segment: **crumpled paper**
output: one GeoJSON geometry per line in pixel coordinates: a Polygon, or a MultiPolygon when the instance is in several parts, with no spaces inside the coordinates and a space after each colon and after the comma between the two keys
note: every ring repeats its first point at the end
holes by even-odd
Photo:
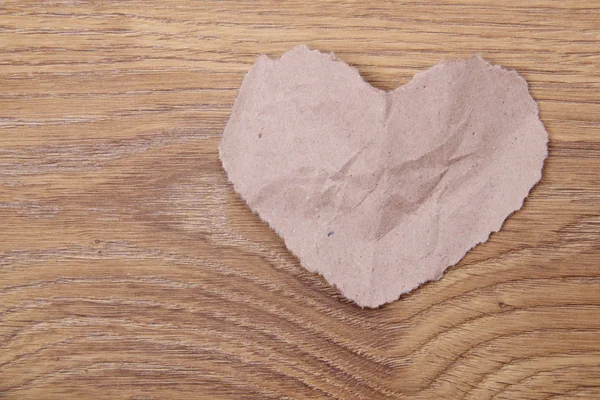
{"type": "Polygon", "coordinates": [[[219,147],[220,159],[235,189],[253,210],[276,231],[308,270],[320,273],[346,297],[362,307],[376,307],[396,299],[427,281],[439,279],[447,268],[455,264],[472,248],[500,229],[507,216],[521,208],[525,197],[540,178],[547,151],[548,134],[538,116],[537,104],[529,94],[526,82],[515,72],[491,65],[478,57],[457,61],[445,61],[417,75],[407,84],[388,92],[373,87],[364,81],[356,70],[333,56],[300,45],[276,60],[261,55],[245,77],[219,147]]]}

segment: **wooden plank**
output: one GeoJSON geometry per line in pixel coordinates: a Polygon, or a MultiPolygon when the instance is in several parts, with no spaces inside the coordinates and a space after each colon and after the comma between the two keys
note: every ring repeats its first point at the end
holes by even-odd
{"type": "Polygon", "coordinates": [[[529,1],[289,1],[58,1],[6,0],[0,5],[0,397],[13,399],[140,398],[332,398],[489,399],[597,398],[600,394],[600,118],[600,1],[529,1]],[[232,190],[218,159],[217,146],[242,77],[260,53],[276,56],[300,43],[338,54],[375,86],[391,90],[440,60],[477,55],[520,72],[528,81],[550,135],[550,151],[542,180],[520,211],[509,218],[502,230],[470,253],[441,279],[377,310],[362,310],[339,296],[323,279],[304,270],[275,234],[254,216],[232,190]]]}

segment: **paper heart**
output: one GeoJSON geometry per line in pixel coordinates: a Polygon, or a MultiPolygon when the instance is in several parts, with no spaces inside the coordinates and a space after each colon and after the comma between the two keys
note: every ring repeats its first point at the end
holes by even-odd
{"type": "Polygon", "coordinates": [[[394,300],[429,280],[439,279],[447,267],[455,264],[476,244],[486,241],[491,232],[498,231],[508,215],[522,207],[524,198],[539,179],[547,150],[548,135],[538,117],[538,106],[529,94],[525,80],[515,72],[490,65],[478,57],[461,61],[443,62],[415,76],[410,83],[389,92],[376,89],[364,81],[356,70],[333,56],[299,46],[276,60],[261,55],[245,77],[219,147],[220,158],[235,189],[254,211],[276,231],[308,270],[320,273],[344,295],[361,306],[375,307],[394,300]]]}

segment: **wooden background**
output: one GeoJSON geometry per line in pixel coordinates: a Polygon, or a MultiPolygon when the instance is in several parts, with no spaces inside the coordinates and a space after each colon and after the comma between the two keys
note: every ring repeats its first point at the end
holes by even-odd
{"type": "Polygon", "coordinates": [[[600,1],[498,1],[494,2],[290,1],[3,1],[0,10],[0,397],[14,399],[300,398],[521,399],[600,398],[600,1]],[[243,76],[260,53],[276,56],[300,43],[334,53],[354,66],[375,86],[389,90],[444,58],[466,57],[474,53],[524,74],[541,109],[541,117],[550,134],[550,152],[542,180],[525,204],[488,243],[478,247],[440,280],[377,310],[363,310],[341,298],[321,277],[306,272],[274,233],[251,213],[228,184],[217,155],[218,143],[243,76]]]}

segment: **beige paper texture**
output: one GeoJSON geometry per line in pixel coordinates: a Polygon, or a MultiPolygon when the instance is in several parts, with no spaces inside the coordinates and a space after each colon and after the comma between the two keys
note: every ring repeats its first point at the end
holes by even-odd
{"type": "Polygon", "coordinates": [[[276,231],[308,270],[320,273],[346,297],[364,307],[376,307],[396,299],[427,281],[439,279],[447,268],[455,264],[473,247],[500,229],[507,216],[522,207],[524,198],[539,179],[547,150],[548,135],[538,117],[537,104],[529,94],[526,82],[515,72],[490,65],[479,57],[458,61],[444,62],[416,75],[408,84],[388,92],[377,89],[365,82],[356,70],[333,56],[300,45],[276,60],[261,55],[245,77],[219,147],[220,158],[234,188],[254,211],[276,231]]]}

